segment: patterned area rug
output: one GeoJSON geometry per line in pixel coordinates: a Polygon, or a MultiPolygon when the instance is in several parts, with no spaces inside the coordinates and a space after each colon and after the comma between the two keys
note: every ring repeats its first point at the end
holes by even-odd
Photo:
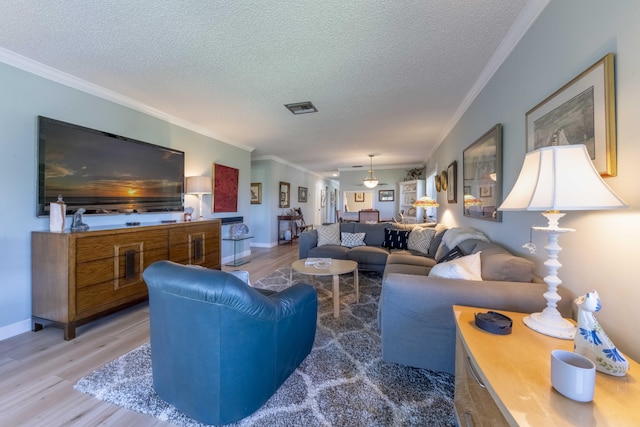
{"type": "MultiPolygon", "coordinates": [[[[234,425],[243,426],[454,426],[455,422],[453,405],[454,379],[452,375],[388,363],[381,360],[380,336],[377,324],[377,309],[381,286],[381,274],[361,272],[359,276],[360,288],[360,302],[356,304],[352,274],[340,276],[340,318],[334,319],[332,310],[331,277],[312,277],[294,273],[293,282],[305,282],[313,284],[318,291],[319,309],[316,339],[311,353],[265,405],[256,412],[234,425]]],[[[167,421],[178,426],[202,426],[161,400],[155,393],[152,384],[150,347],[147,343],[100,368],[78,382],[74,388],[105,401],[167,421]]],[[[289,286],[289,268],[283,268],[255,283],[254,287],[280,290],[289,286]]]]}

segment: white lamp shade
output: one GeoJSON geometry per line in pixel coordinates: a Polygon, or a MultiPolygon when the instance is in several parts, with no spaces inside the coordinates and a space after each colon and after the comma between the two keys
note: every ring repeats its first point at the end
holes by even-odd
{"type": "Polygon", "coordinates": [[[499,209],[503,211],[514,210],[525,210],[538,211],[557,210],[561,211],[576,210],[598,210],[624,208],[628,207],[607,185],[596,170],[584,144],[544,147],[527,153],[519,176],[513,188],[499,209]]]}
{"type": "Polygon", "coordinates": [[[186,178],[186,194],[211,194],[212,190],[211,178],[206,176],[191,176],[186,178]]]}

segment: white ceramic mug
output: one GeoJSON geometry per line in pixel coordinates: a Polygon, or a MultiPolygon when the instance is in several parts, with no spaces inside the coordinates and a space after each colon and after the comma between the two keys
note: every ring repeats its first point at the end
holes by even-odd
{"type": "Polygon", "coordinates": [[[552,386],[561,394],[573,400],[581,402],[589,402],[593,400],[595,384],[596,368],[594,363],[587,358],[579,354],[573,352],[562,350],[553,350],[551,353],[551,378],[552,386]]]}

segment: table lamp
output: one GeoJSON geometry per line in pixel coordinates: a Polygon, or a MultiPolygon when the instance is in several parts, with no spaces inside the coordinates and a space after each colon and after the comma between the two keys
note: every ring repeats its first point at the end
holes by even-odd
{"type": "Polygon", "coordinates": [[[559,227],[559,220],[566,214],[559,211],[584,210],[600,210],[626,208],[626,204],[608,187],[594,167],[585,145],[584,144],[551,146],[538,149],[526,154],[522,169],[512,190],[499,208],[502,211],[542,211],[548,222],[547,227],[532,227],[536,231],[547,233],[549,242],[545,247],[549,257],[545,263],[548,273],[544,280],[549,289],[544,294],[548,306],[540,313],[534,313],[524,318],[524,323],[530,328],[543,334],[562,339],[574,339],[575,328],[571,322],[562,318],[557,308],[557,303],[561,298],[557,292],[558,285],[562,283],[557,274],[561,265],[558,261],[558,254],[562,249],[558,243],[559,235],[566,232],[574,232],[574,229],[559,227]]]}
{"type": "Polygon", "coordinates": [[[423,212],[423,222],[427,222],[427,213],[426,208],[431,207],[438,207],[439,205],[437,201],[428,196],[423,196],[417,200],[411,205],[414,207],[420,207],[424,209],[423,212]]]}
{"type": "Polygon", "coordinates": [[[199,220],[203,220],[204,218],[202,214],[202,196],[205,194],[212,194],[212,189],[211,178],[206,176],[191,176],[186,178],[186,194],[196,194],[199,199],[199,220]]]}

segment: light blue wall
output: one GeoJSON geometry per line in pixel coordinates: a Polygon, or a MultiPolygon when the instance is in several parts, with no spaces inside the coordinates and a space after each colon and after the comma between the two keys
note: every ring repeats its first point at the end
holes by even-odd
{"type": "MultiPolygon", "coordinates": [[[[48,230],[48,218],[36,218],[37,154],[37,116],[41,115],[185,151],[185,175],[211,175],[212,164],[216,162],[239,169],[239,188],[249,188],[250,176],[250,152],[215,140],[123,106],[0,63],[0,141],[2,145],[0,160],[0,180],[2,188],[2,208],[0,212],[0,269],[2,276],[0,295],[0,339],[29,329],[31,312],[31,262],[30,233],[34,230],[48,230]]],[[[136,214],[128,215],[86,216],[84,222],[92,226],[118,224],[129,221],[156,222],[162,219],[179,219],[181,214],[136,214]]],[[[215,214],[216,217],[243,215],[249,218],[249,193],[240,192],[238,205],[239,213],[215,214]]],[[[205,217],[211,217],[211,196],[204,196],[205,217]]],[[[196,196],[186,195],[185,204],[197,208],[198,202],[196,196]]],[[[223,246],[223,260],[233,256],[230,247],[223,246]]]]}
{"type": "MultiPolygon", "coordinates": [[[[616,57],[616,88],[618,176],[605,181],[632,207],[625,211],[569,212],[561,222],[561,226],[575,228],[576,232],[562,235],[560,261],[563,265],[559,272],[562,283],[578,296],[595,287],[601,296],[603,308],[597,316],[607,332],[618,346],[636,360],[640,360],[640,343],[636,331],[640,318],[637,302],[640,298],[640,286],[636,284],[637,243],[640,239],[640,193],[638,189],[640,154],[640,122],[637,117],[640,110],[640,52],[637,47],[640,36],[640,2],[633,0],[618,0],[610,2],[595,0],[552,0],[428,162],[427,170],[432,170],[437,162],[440,169],[454,160],[458,161],[458,194],[462,194],[462,151],[498,122],[503,124],[503,152],[504,198],[514,185],[525,154],[525,113],[609,52],[614,52],[616,57]]],[[[450,225],[463,225],[480,229],[492,238],[518,253],[535,261],[542,276],[546,270],[544,266],[546,236],[534,234],[534,242],[538,247],[538,253],[532,256],[520,246],[529,241],[530,227],[547,225],[545,219],[535,212],[504,212],[501,224],[464,217],[461,203],[447,204],[445,192],[438,194],[440,221],[450,225]]]]}
{"type": "Polygon", "coordinates": [[[273,159],[252,160],[251,182],[262,183],[262,204],[251,205],[252,222],[250,227],[254,236],[250,245],[258,247],[272,247],[278,245],[278,231],[277,216],[285,214],[291,208],[301,208],[306,224],[321,224],[322,220],[320,200],[320,191],[327,186],[331,189],[338,187],[336,183],[288,164],[273,159]],[[281,181],[290,183],[290,208],[280,208],[279,203],[279,185],[281,181]],[[307,187],[307,202],[298,202],[298,187],[307,187]]]}

